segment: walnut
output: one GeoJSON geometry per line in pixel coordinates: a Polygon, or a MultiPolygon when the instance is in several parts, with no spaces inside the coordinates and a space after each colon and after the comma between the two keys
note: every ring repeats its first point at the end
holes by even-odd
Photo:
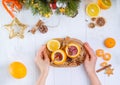
{"type": "Polygon", "coordinates": [[[101,27],[105,25],[106,22],[104,18],[102,17],[98,17],[96,21],[96,25],[101,27]]]}
{"type": "Polygon", "coordinates": [[[45,34],[48,30],[47,26],[43,25],[38,28],[40,32],[44,34],[44,32],[45,34]]]}

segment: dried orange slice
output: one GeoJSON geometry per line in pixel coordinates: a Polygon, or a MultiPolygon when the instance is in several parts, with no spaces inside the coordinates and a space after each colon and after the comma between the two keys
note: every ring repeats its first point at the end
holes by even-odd
{"type": "Polygon", "coordinates": [[[99,57],[103,57],[104,55],[104,50],[103,49],[100,49],[96,50],[96,55],[99,57]]]}
{"type": "Polygon", "coordinates": [[[75,58],[76,57],[80,54],[81,50],[79,45],[75,43],[71,43],[67,45],[65,49],[67,56],[71,58],[75,58]]]}
{"type": "Polygon", "coordinates": [[[10,74],[15,78],[20,79],[25,77],[27,73],[27,70],[25,66],[23,66],[25,65],[19,62],[14,62],[10,64],[9,69],[10,74]]]}
{"type": "Polygon", "coordinates": [[[114,38],[107,38],[106,40],[105,38],[104,45],[108,48],[113,48],[116,44],[116,42],[114,38]]]}
{"type": "Polygon", "coordinates": [[[54,64],[59,65],[63,64],[66,60],[67,57],[64,51],[59,49],[59,50],[54,51],[51,55],[51,60],[52,60],[54,64]]]}
{"type": "Polygon", "coordinates": [[[104,60],[109,61],[111,58],[111,54],[109,53],[105,53],[103,57],[104,60]]]}
{"type": "Polygon", "coordinates": [[[60,42],[57,40],[50,40],[49,42],[48,40],[47,47],[49,51],[55,51],[59,49],[60,47],[60,42]]]}
{"type": "Polygon", "coordinates": [[[108,65],[108,63],[107,62],[103,62],[99,65],[103,67],[108,65]]]}
{"type": "Polygon", "coordinates": [[[98,5],[99,5],[101,9],[109,9],[112,5],[111,0],[98,0],[98,5]]]}
{"type": "Polygon", "coordinates": [[[91,17],[97,17],[99,15],[100,11],[100,7],[95,3],[91,3],[87,5],[86,10],[87,15],[91,17]]]}

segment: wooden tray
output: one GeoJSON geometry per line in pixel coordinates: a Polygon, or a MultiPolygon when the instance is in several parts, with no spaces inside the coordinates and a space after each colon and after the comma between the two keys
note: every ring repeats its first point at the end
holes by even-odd
{"type": "Polygon", "coordinates": [[[84,49],[83,42],[82,41],[74,38],[67,37],[65,38],[56,38],[53,40],[58,40],[61,44],[61,45],[60,49],[65,50],[66,45],[68,45],[70,43],[76,43],[80,46],[81,50],[81,54],[80,52],[79,56],[77,56],[77,57],[72,59],[72,58],[67,57],[66,63],[65,61],[64,64],[60,65],[55,65],[53,62],[53,60],[52,62],[50,56],[51,58],[51,53],[53,52],[50,52],[46,47],[46,51],[50,59],[50,60],[51,64],[50,62],[51,66],[60,67],[73,67],[78,66],[83,63],[85,58],[86,52],[85,47],[84,49]]]}

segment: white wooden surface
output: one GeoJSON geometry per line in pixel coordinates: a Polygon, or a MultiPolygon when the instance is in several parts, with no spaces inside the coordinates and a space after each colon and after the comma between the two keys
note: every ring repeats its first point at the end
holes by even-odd
{"type": "MultiPolygon", "coordinates": [[[[119,19],[120,21],[120,14],[119,7],[120,1],[118,0],[111,0],[113,1],[113,5],[110,9],[106,11],[102,10],[100,16],[101,16],[105,17],[107,22],[105,26],[101,28],[89,29],[86,22],[85,23],[85,19],[89,19],[90,18],[86,16],[85,11],[85,5],[86,1],[82,0],[80,7],[78,16],[74,18],[70,18],[63,16],[53,16],[52,18],[48,19],[42,18],[39,16],[33,16],[30,10],[23,10],[15,15],[20,19],[20,21],[30,26],[27,29],[25,34],[25,38],[21,40],[22,39],[15,38],[10,40],[8,37],[9,36],[9,32],[3,27],[2,26],[11,22],[12,19],[10,17],[7,13],[2,6],[0,1],[0,85],[35,85],[35,83],[37,79],[39,74],[40,74],[34,62],[35,55],[39,48],[50,39],[53,38],[60,37],[64,37],[68,36],[73,37],[80,39],[85,42],[85,41],[89,42],[92,47],[93,47],[95,51],[96,49],[101,48],[108,52],[112,54],[112,59],[110,62],[113,66],[114,70],[114,74],[110,77],[109,77],[102,72],[101,72],[97,74],[100,79],[102,83],[102,85],[120,85],[120,50],[120,24],[119,19]],[[8,67],[11,62],[13,62],[14,61],[19,61],[25,64],[28,72],[26,77],[22,79],[17,80],[12,77],[11,76],[8,71],[8,67]],[[45,21],[47,25],[51,26],[56,25],[54,28],[49,27],[49,29],[48,33],[43,35],[38,32],[34,35],[26,32],[39,20],[37,19],[41,19],[45,21]],[[108,37],[113,37],[116,39],[117,43],[116,47],[112,49],[108,49],[104,47],[103,42],[103,40],[108,37]]],[[[73,68],[58,68],[50,67],[50,71],[47,80],[46,85],[90,85],[89,80],[84,69],[82,65],[81,66],[73,68]]],[[[98,59],[96,67],[96,69],[100,68],[99,64],[103,61],[102,59],[98,59]]]]}

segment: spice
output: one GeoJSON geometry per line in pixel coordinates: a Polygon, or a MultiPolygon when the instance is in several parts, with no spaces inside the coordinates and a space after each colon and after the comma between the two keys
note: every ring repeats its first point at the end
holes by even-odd
{"type": "Polygon", "coordinates": [[[95,24],[93,23],[89,23],[88,26],[90,28],[94,28],[95,26],[95,24]]]}
{"type": "Polygon", "coordinates": [[[48,32],[48,30],[47,26],[43,25],[38,28],[41,33],[43,33],[43,34],[48,32]]]}
{"type": "Polygon", "coordinates": [[[34,33],[38,30],[42,33],[44,34],[45,33],[49,30],[48,29],[46,25],[43,24],[45,23],[41,21],[43,20],[39,20],[35,26],[30,30],[27,32],[31,32],[32,34],[36,34],[34,33]]]}
{"type": "Polygon", "coordinates": [[[97,73],[106,69],[107,68],[111,67],[113,65],[110,64],[101,68],[96,71],[97,73]]]}
{"type": "Polygon", "coordinates": [[[96,21],[96,18],[94,17],[90,19],[93,21],[96,21]]]}

